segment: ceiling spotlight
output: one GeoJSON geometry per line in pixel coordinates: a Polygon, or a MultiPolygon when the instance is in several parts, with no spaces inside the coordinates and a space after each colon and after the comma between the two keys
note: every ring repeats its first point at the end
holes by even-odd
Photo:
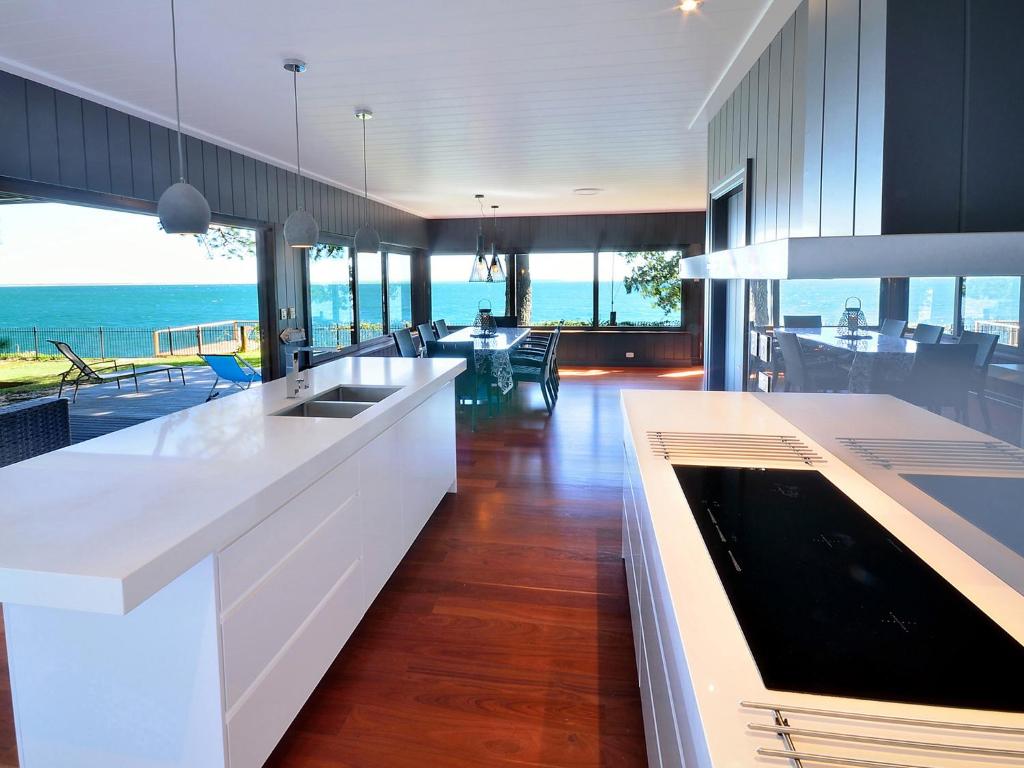
{"type": "Polygon", "coordinates": [[[573,190],[574,194],[582,196],[593,196],[598,194],[604,190],[602,188],[592,187],[581,187],[573,190]]]}
{"type": "Polygon", "coordinates": [[[703,0],[681,0],[681,1],[678,7],[682,12],[687,13],[693,12],[699,9],[699,7],[703,4],[703,0]]]}

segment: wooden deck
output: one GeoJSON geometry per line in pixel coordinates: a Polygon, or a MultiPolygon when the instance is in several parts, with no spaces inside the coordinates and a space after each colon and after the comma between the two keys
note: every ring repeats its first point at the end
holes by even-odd
{"type": "MultiPolygon", "coordinates": [[[[77,443],[204,403],[215,378],[213,372],[205,366],[185,366],[185,386],[177,372],[172,372],[171,382],[159,373],[139,378],[139,393],[135,392],[133,381],[122,381],[120,389],[113,383],[81,387],[76,401],[70,409],[72,443],[77,443]]],[[[218,388],[219,398],[240,391],[223,381],[218,388]]]]}

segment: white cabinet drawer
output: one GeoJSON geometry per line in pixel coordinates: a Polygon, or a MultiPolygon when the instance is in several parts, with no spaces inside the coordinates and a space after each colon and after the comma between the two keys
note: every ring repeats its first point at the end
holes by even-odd
{"type": "MultiPolygon", "coordinates": [[[[308,537],[282,561],[250,592],[221,617],[225,692],[225,705],[229,711],[299,629],[341,577],[360,559],[361,547],[358,534],[360,520],[359,508],[360,496],[349,499],[309,533],[308,537]]],[[[364,607],[361,593],[353,606],[361,615],[364,607]]]]}
{"type": "MultiPolygon", "coordinates": [[[[310,532],[358,490],[358,462],[354,457],[336,467],[284,505],[265,520],[220,552],[218,560],[221,611],[227,611],[261,579],[307,537],[310,532]]],[[[358,538],[358,528],[352,528],[352,536],[358,538]]]]}
{"type": "Polygon", "coordinates": [[[259,768],[263,764],[354,630],[363,615],[361,561],[355,561],[348,569],[267,671],[228,715],[227,738],[230,768],[259,768]]]}

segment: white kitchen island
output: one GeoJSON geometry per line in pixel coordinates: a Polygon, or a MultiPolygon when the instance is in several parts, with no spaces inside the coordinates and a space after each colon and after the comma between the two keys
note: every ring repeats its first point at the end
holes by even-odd
{"type": "MultiPolygon", "coordinates": [[[[949,446],[957,474],[1024,478],[1023,454],[1012,454],[994,470],[995,459],[970,466],[963,452],[999,442],[945,419],[886,396],[757,394],[712,392],[625,391],[622,395],[626,473],[624,488],[623,545],[650,766],[705,768],[789,767],[798,763],[770,753],[792,747],[833,761],[806,759],[802,765],[919,766],[1024,766],[1024,715],[1010,712],[931,706],[767,689],[673,467],[683,465],[796,469],[803,465],[793,457],[806,451],[816,469],[1016,640],[1024,644],[1024,558],[998,530],[985,531],[945,507],[904,479],[899,465],[882,466],[860,450],[867,441],[919,441],[910,455],[914,472],[949,474],[949,446]],[[895,744],[893,740],[952,744],[980,751],[933,750],[895,744]],[[776,712],[787,720],[789,746],[777,732],[776,712]],[[955,728],[896,721],[897,717],[955,725],[955,728]],[[796,445],[791,457],[765,445],[796,445]],[[809,736],[808,731],[846,734],[842,739],[809,736]],[[921,456],[932,456],[933,467],[920,464],[921,456]]],[[[1006,669],[1006,675],[1019,677],[1022,669],[1006,669]]]]}
{"type": "Polygon", "coordinates": [[[0,470],[0,596],[4,609],[20,763],[23,768],[155,768],[159,766],[255,768],[264,762],[444,495],[456,489],[454,380],[466,362],[450,359],[348,358],[307,371],[308,388],[289,400],[283,379],[0,470]],[[329,404],[308,407],[310,413],[346,412],[347,418],[279,414],[320,398],[329,404]],[[355,405],[329,403],[333,399],[363,400],[355,405]]]}

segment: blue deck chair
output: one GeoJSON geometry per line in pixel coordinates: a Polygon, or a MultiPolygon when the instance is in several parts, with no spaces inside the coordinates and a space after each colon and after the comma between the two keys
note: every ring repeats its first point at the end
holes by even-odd
{"type": "Polygon", "coordinates": [[[201,359],[213,370],[216,375],[215,381],[206,400],[207,402],[217,396],[216,388],[222,379],[229,382],[241,390],[247,390],[253,382],[262,380],[260,372],[243,359],[234,354],[201,354],[201,359]]]}

